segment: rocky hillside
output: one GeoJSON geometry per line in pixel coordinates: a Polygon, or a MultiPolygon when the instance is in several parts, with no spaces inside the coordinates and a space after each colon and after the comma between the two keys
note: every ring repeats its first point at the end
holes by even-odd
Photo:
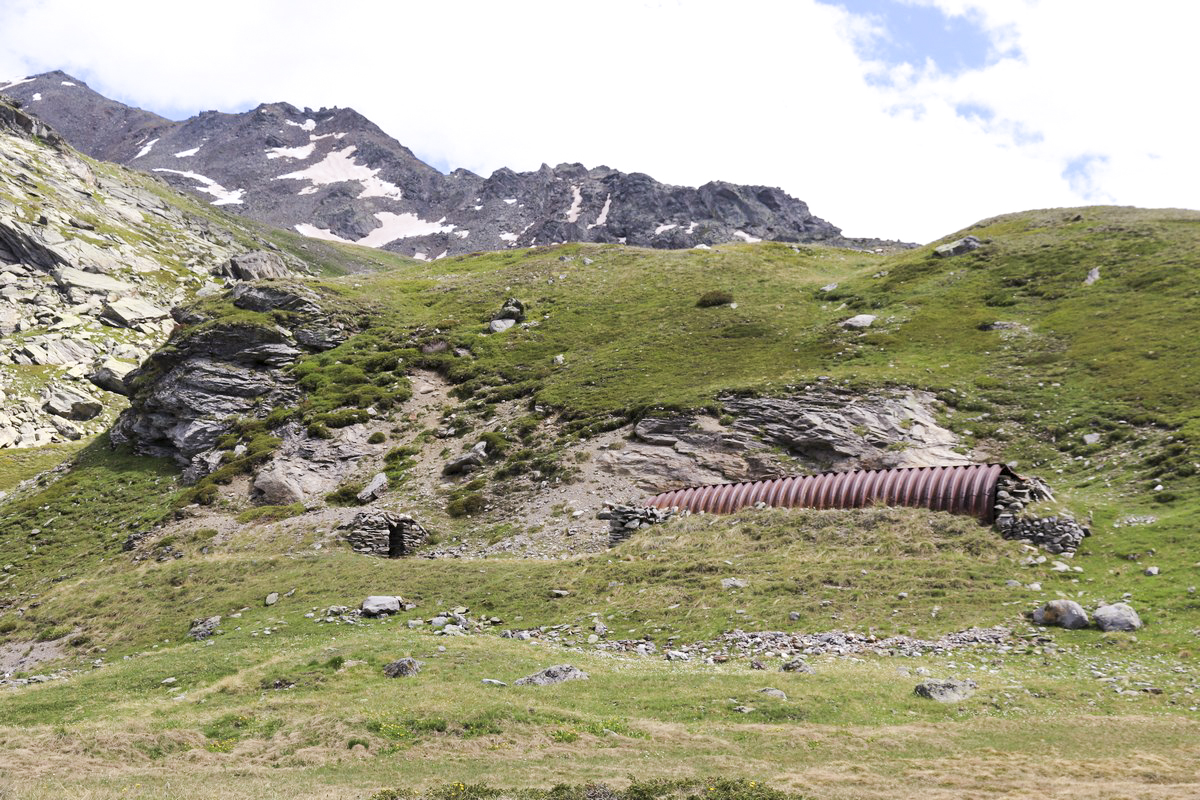
{"type": "MultiPolygon", "coordinates": [[[[534,794],[509,788],[627,778],[634,762],[648,779],[662,763],[728,776],[702,784],[713,800],[781,800],[764,779],[822,798],[917,796],[955,797],[1192,797],[1199,763],[1195,517],[1200,512],[1199,213],[1086,207],[1025,212],[983,221],[925,248],[885,254],[772,241],[682,250],[577,243],[420,261],[228,222],[233,245],[307,259],[315,274],[281,274],[204,289],[224,252],[173,279],[197,296],[172,307],[169,338],[123,380],[130,402],[115,424],[63,464],[16,488],[0,505],[0,736],[6,744],[0,790],[18,796],[249,796],[555,800],[618,796],[596,786],[534,794]],[[1002,507],[1091,530],[1064,548],[943,513],[889,508],[664,516],[637,508],[651,493],[680,486],[831,469],[995,461],[1048,481],[1055,498],[1006,482],[1002,507]]],[[[17,115],[22,162],[49,158],[50,132],[17,115]]],[[[155,233],[157,250],[205,236],[173,218],[155,233]]],[[[250,279],[264,256],[234,256],[227,271],[250,279]]],[[[645,800],[679,784],[657,783],[628,796],[645,800]]],[[[220,228],[221,209],[195,206],[220,228]]],[[[152,197],[176,197],[147,179],[152,197]]]]}
{"type": "Polygon", "coordinates": [[[103,97],[66,73],[57,70],[0,87],[24,104],[25,109],[62,131],[68,140],[85,153],[150,172],[225,209],[313,237],[380,247],[425,261],[464,253],[576,242],[615,243],[657,248],[705,247],[729,241],[821,242],[862,248],[893,247],[900,243],[843,239],[838,228],[810,213],[807,205],[776,188],[714,181],[698,188],[667,186],[643,174],[566,163],[521,174],[502,168],[486,178],[461,169],[446,176],[420,161],[413,153],[352,109],[298,109],[286,103],[265,104],[239,115],[209,111],[177,123],[103,97]]]}
{"type": "Polygon", "coordinates": [[[192,298],[220,291],[239,280],[284,276],[320,268],[304,260],[313,256],[283,240],[286,250],[233,219],[216,215],[154,179],[114,165],[97,162],[73,150],[55,130],[0,97],[0,333],[6,345],[0,353],[0,448],[25,448],[87,438],[106,429],[125,402],[123,377],[157,349],[176,326],[169,309],[192,298]]]}

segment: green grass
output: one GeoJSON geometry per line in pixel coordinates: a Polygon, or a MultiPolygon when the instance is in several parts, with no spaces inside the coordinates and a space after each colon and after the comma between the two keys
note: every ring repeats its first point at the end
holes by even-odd
{"type": "MultiPolygon", "coordinates": [[[[646,414],[717,407],[726,391],[780,393],[820,382],[863,388],[906,386],[934,392],[943,424],[999,459],[1050,479],[1064,508],[1092,518],[1093,533],[1064,572],[1025,563],[1026,551],[967,520],[907,509],[842,512],[748,511],[732,517],[692,517],[640,532],[614,551],[564,560],[365,559],[337,546],[312,547],[331,528],[324,512],[289,507],[250,512],[227,538],[199,520],[171,543],[184,557],[132,563],[120,543],[171,512],[181,492],[172,467],[89,444],[71,474],[4,505],[0,535],[0,644],[71,634],[66,663],[82,668],[101,656],[108,666],[0,697],[0,739],[11,752],[88,753],[104,769],[70,779],[96,797],[118,797],[138,780],[158,797],[207,789],[226,797],[282,797],[301,780],[309,797],[367,796],[391,786],[433,792],[481,783],[506,790],[599,780],[624,788],[646,778],[753,780],[822,797],[918,795],[933,781],[945,796],[1068,795],[1067,780],[1089,796],[1185,796],[1196,787],[1196,672],[1200,571],[1194,545],[1199,463],[1200,214],[1087,207],[1009,215],[970,228],[986,245],[954,260],[935,259],[929,247],[887,256],[767,243],[677,253],[577,244],[412,263],[380,255],[369,272],[314,282],[328,305],[357,332],[339,348],[304,359],[294,372],[308,396],[284,415],[331,434],[374,407],[384,418],[409,400],[411,371],[435,368],[455,385],[458,441],[447,442],[447,455],[485,439],[497,460],[437,498],[462,516],[434,515],[438,537],[495,541],[516,532],[512,520],[482,508],[526,472],[570,479],[567,443],[646,414]],[[1010,652],[902,659],[815,659],[815,676],[752,671],[745,661],[708,665],[596,654],[585,642],[596,613],[616,637],[668,644],[711,640],[730,629],[934,636],[972,626],[1009,625],[1028,637],[1010,652]],[[1136,636],[1029,629],[1025,614],[1055,596],[1075,598],[1087,608],[1127,596],[1147,624],[1136,636]],[[572,649],[487,636],[435,637],[403,623],[461,603],[512,628],[567,625],[572,649]],[[306,612],[380,593],[403,595],[419,608],[397,619],[352,627],[316,624],[306,612]],[[911,695],[917,676],[898,665],[977,679],[981,691],[961,706],[932,705],[911,695]],[[593,679],[537,691],[481,685],[568,661],[587,669],[593,679]],[[484,323],[509,295],[525,301],[531,326],[483,336],[484,323]],[[190,620],[215,614],[227,617],[212,645],[184,640],[190,620]],[[382,665],[405,654],[427,662],[417,679],[384,679],[382,665]],[[878,316],[871,329],[848,332],[837,323],[860,312],[878,316]],[[737,306],[696,307],[710,291],[729,292],[737,306]],[[785,689],[786,703],[757,694],[764,685],[785,689]],[[748,579],[746,589],[722,590],[724,576],[748,579]],[[1124,525],[1127,515],[1154,516],[1152,524],[1124,525]],[[1029,764],[1052,764],[1054,776],[1029,772],[1029,764]],[[267,609],[263,596],[297,589],[267,609]],[[434,340],[449,343],[447,352],[421,353],[434,340]],[[1024,328],[987,330],[998,319],[1024,328]]],[[[429,507],[405,479],[422,451],[401,437],[385,461],[397,503],[429,507]]],[[[273,449],[268,423],[243,419],[223,445],[249,444],[256,458],[273,449]]],[[[34,796],[49,796],[67,768],[57,756],[35,769],[34,796]]],[[[330,501],[349,501],[360,486],[356,475],[330,501]]],[[[204,305],[227,322],[234,312],[217,299],[204,305]]]]}

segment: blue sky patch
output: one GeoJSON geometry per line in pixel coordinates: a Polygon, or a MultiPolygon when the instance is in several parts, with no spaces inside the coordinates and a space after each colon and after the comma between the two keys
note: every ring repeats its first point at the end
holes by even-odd
{"type": "MultiPolygon", "coordinates": [[[[883,34],[862,38],[855,44],[861,57],[884,63],[888,68],[906,64],[921,68],[930,59],[942,73],[954,75],[988,66],[1003,57],[1020,55],[1016,49],[1000,51],[978,15],[949,16],[936,7],[910,4],[896,0],[818,0],[826,4],[840,6],[854,15],[866,17],[883,30],[883,34]]],[[[876,76],[870,82],[887,83],[887,78],[876,76]]]]}

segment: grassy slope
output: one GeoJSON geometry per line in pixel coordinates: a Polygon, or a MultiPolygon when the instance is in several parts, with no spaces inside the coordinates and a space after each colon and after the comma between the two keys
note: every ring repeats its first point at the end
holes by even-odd
{"type": "MultiPolygon", "coordinates": [[[[310,540],[279,539],[270,526],[247,529],[237,544],[205,557],[203,534],[179,545],[187,558],[134,567],[115,555],[123,536],[171,505],[171,471],[91,447],[78,471],[45,493],[15,500],[0,523],[0,562],[15,564],[0,590],[26,610],[0,616],[10,641],[76,628],[79,652],[104,644],[112,667],[1,699],[10,745],[42,747],[54,735],[109,766],[123,758],[101,737],[100,715],[121,719],[132,745],[128,770],[162,791],[163,771],[208,750],[204,730],[224,715],[246,710],[255,720],[232,752],[204,754],[199,775],[228,762],[248,770],[261,797],[281,789],[266,764],[307,771],[338,790],[394,782],[423,785],[485,774],[473,759],[484,749],[504,765],[488,776],[505,786],[627,774],[635,759],[655,775],[688,758],[695,772],[739,770],[832,795],[858,750],[892,742],[863,780],[877,791],[896,778],[916,781],[916,762],[949,753],[1007,781],[1051,746],[1057,764],[1083,756],[1113,714],[1153,760],[1174,764],[1139,775],[1117,768],[1117,754],[1094,766],[1115,787],[1157,780],[1178,788],[1196,753],[1178,748],[1196,729],[1189,695],[1200,601],[1186,589],[1200,580],[1189,536],[1196,512],[1197,358],[1200,216],[1193,213],[1083,209],[1019,214],[986,222],[969,231],[990,242],[977,252],[944,262],[925,249],[887,257],[765,243],[677,253],[585,246],[463,257],[327,282],[348,309],[370,314],[372,327],[325,359],[362,367],[381,352],[402,351],[411,331],[471,348],[476,359],[447,366],[486,403],[500,381],[519,382],[539,401],[585,419],[708,405],[725,389],[776,391],[823,376],[853,384],[928,387],[946,402],[949,425],[1052,480],[1074,509],[1094,513],[1096,533],[1076,559],[1083,575],[1019,566],[1019,548],[962,524],[920,514],[826,516],[767,512],[711,523],[698,519],[639,538],[608,556],[565,562],[369,562],[339,551],[314,556],[310,540]],[[1133,640],[1082,632],[1056,634],[1066,653],[1001,657],[978,698],[954,711],[906,699],[913,682],[888,663],[829,664],[810,685],[786,678],[793,703],[746,718],[730,714],[732,696],[764,709],[750,689],[783,682],[736,667],[671,667],[541,651],[495,639],[447,642],[447,654],[433,655],[438,640],[386,626],[330,630],[302,618],[307,609],[386,590],[418,598],[423,616],[457,602],[501,616],[513,627],[580,622],[599,610],[621,636],[707,638],[728,627],[943,632],[975,624],[1018,623],[1019,613],[1060,592],[1091,603],[1129,593],[1149,626],[1133,640]],[[596,680],[549,691],[527,706],[476,687],[480,677],[512,678],[539,665],[578,659],[596,680]],[[389,715],[408,729],[433,716],[447,719],[448,732],[423,733],[416,748],[386,759],[341,751],[348,739],[363,737],[377,754],[389,737],[367,728],[374,714],[389,715]],[[245,607],[246,623],[197,659],[200,644],[178,644],[188,619],[245,607]],[[433,660],[428,695],[378,677],[377,665],[407,651],[433,660]],[[483,321],[511,294],[525,300],[538,327],[481,338],[483,321]],[[1164,695],[1116,695],[1095,680],[1093,668],[1131,682],[1139,675],[1165,689],[1164,695]],[[166,674],[181,677],[191,700],[168,704],[148,701],[166,674]],[[695,300],[708,289],[731,290],[739,307],[696,309],[695,300]],[[614,714],[637,735],[613,740],[587,732],[614,714]],[[317,666],[336,655],[365,658],[370,666],[342,674],[317,666]],[[866,334],[843,331],[836,322],[861,312],[880,317],[866,334]],[[262,692],[262,679],[308,674],[294,691],[262,692]],[[720,576],[749,574],[752,587],[735,597],[719,588],[720,576]],[[1020,322],[1031,332],[1014,335],[978,329],[995,319],[1020,322]],[[473,718],[491,716],[502,733],[463,736],[473,718]],[[274,609],[261,609],[262,596],[296,586],[298,595],[274,609]],[[1127,514],[1155,514],[1153,525],[1113,528],[1127,514]],[[1004,587],[1008,578],[1043,582],[1042,593],[1004,587]],[[575,744],[549,738],[559,729],[584,731],[575,744]],[[34,526],[57,545],[31,551],[34,526]],[[796,735],[822,742],[804,751],[783,743],[796,735]],[[79,515],[84,494],[108,514],[79,515]],[[938,739],[932,746],[909,727],[928,724],[938,739]],[[270,640],[249,632],[283,622],[270,640]],[[569,588],[571,597],[550,602],[549,588],[569,588]],[[1150,562],[1163,568],[1160,577],[1140,575],[1150,562]],[[1083,445],[1086,432],[1103,433],[1100,444],[1083,445]],[[1102,279],[1082,286],[1093,265],[1102,279]]],[[[114,797],[128,773],[119,768],[94,786],[114,797]]],[[[961,674],[963,658],[931,659],[935,672],[961,674]]],[[[980,789],[959,777],[953,790],[980,789]]]]}

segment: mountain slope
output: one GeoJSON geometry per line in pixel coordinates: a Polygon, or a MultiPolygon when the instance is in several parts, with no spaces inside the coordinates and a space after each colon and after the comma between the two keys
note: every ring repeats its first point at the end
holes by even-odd
{"type": "Polygon", "coordinates": [[[661,248],[685,248],[739,240],[815,241],[867,248],[900,244],[842,238],[839,229],[811,214],[806,204],[775,188],[712,182],[697,189],[664,185],[644,175],[570,163],[521,174],[502,168],[486,179],[462,169],[445,176],[417,159],[411,152],[352,109],[298,109],[286,103],[265,104],[239,115],[209,111],[181,122],[170,122],[98,95],[77,79],[56,70],[0,88],[12,94],[84,152],[152,172],[231,211],[315,237],[381,247],[424,260],[464,253],[578,241],[616,243],[661,248]]]}
{"type": "MultiPolygon", "coordinates": [[[[980,247],[945,258],[932,246],[889,255],[763,242],[675,252],[589,243],[386,265],[353,275],[246,282],[178,309],[179,330],[130,380],[131,406],[114,433],[128,448],[99,439],[63,469],[13,493],[0,521],[0,645],[26,659],[0,698],[0,731],[14,756],[0,780],[39,794],[183,796],[400,796],[393,786],[438,798],[512,796],[523,786],[592,781],[673,775],[679,763],[737,781],[732,800],[779,800],[756,792],[764,780],[823,798],[933,796],[1188,797],[1195,791],[1197,575],[1192,533],[1200,504],[1197,445],[1200,213],[1084,207],[1008,214],[970,227],[980,247]],[[832,448],[862,463],[917,458],[931,442],[948,448],[941,456],[1004,461],[1048,479],[1059,498],[1036,513],[1087,515],[1093,533],[1072,557],[1047,555],[963,517],[878,507],[850,512],[748,510],[733,516],[692,516],[645,528],[612,550],[598,512],[606,500],[637,500],[663,482],[715,481],[816,468],[832,448]],[[1069,598],[1088,611],[1124,598],[1146,623],[1135,635],[1032,625],[1026,615],[1049,601],[1069,598]],[[409,513],[429,532],[403,559],[360,553],[362,518],[409,513]],[[974,696],[947,706],[913,694],[926,677],[973,680],[974,696]],[[568,662],[591,676],[557,686],[514,686],[515,678],[568,662]],[[405,604],[383,619],[353,613],[366,595],[402,596],[405,604]],[[405,655],[423,662],[419,675],[388,679],[383,667],[405,655]],[[755,403],[793,401],[803,412],[764,420],[755,403]],[[216,616],[216,634],[196,641],[187,631],[216,616]],[[445,469],[480,448],[473,471],[445,469]],[[358,496],[378,473],[388,485],[358,496]]],[[[361,249],[330,246],[329,259],[349,258],[361,249]]]]}

